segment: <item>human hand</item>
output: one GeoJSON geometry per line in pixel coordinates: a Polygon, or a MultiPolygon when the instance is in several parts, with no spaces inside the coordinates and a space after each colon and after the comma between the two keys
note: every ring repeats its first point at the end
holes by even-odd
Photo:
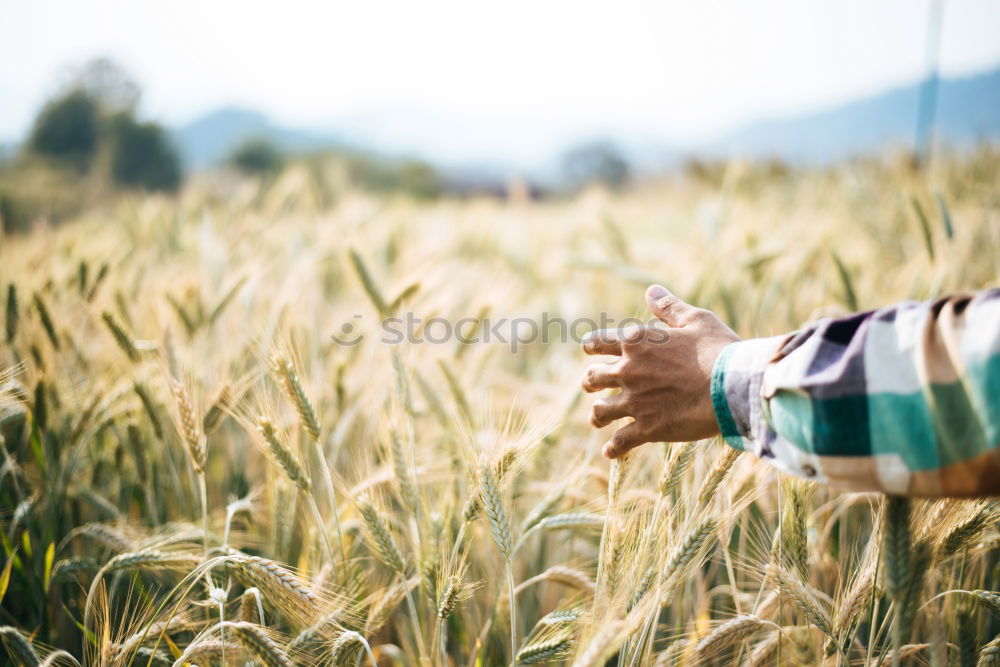
{"type": "Polygon", "coordinates": [[[644,443],[689,441],[710,437],[719,433],[710,395],[710,383],[714,363],[722,349],[740,338],[713,313],[687,304],[659,285],[651,285],[646,292],[646,301],[653,314],[666,324],[668,328],[635,326],[620,330],[598,330],[585,337],[582,348],[589,355],[614,355],[620,357],[617,361],[592,365],[587,370],[581,384],[585,391],[594,392],[609,388],[619,388],[621,393],[600,398],[592,406],[590,421],[597,429],[627,416],[634,420],[617,430],[602,452],[606,458],[616,458],[644,443]]]}

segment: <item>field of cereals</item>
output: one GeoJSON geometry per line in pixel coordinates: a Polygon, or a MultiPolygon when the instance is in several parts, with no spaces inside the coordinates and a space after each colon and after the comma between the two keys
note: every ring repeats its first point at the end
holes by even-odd
{"type": "Polygon", "coordinates": [[[714,309],[744,336],[781,333],[813,318],[1000,283],[1000,154],[985,150],[963,158],[942,158],[924,173],[889,158],[812,172],[760,166],[704,167],[620,194],[591,189],[569,199],[416,202],[364,194],[347,185],[335,167],[292,167],[265,184],[214,177],[192,183],[177,198],[131,197],[61,225],[3,239],[0,270],[5,305],[0,388],[0,635],[10,661],[26,665],[501,665],[551,662],[570,666],[1000,664],[1000,504],[993,500],[914,501],[840,492],[791,479],[717,441],[645,446],[613,464],[598,455],[611,430],[592,432],[578,381],[588,361],[572,339],[526,342],[512,355],[509,344],[472,342],[486,317],[645,318],[643,290],[656,280],[696,305],[714,309]],[[401,345],[383,344],[380,317],[406,313],[458,322],[464,338],[429,344],[419,325],[401,345]]]}

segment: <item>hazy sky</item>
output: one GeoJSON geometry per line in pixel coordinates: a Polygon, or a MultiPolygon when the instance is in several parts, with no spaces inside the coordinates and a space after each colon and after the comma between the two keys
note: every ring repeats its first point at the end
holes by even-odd
{"type": "MultiPolygon", "coordinates": [[[[809,109],[913,80],[925,71],[925,46],[929,0],[837,1],[778,0],[743,2],[637,2],[423,0],[283,1],[270,3],[228,0],[0,0],[0,139],[22,136],[62,70],[98,55],[109,55],[125,65],[144,87],[143,112],[164,122],[179,123],[220,104],[235,103],[261,109],[280,122],[318,126],[331,125],[340,117],[391,107],[405,107],[481,123],[545,123],[651,132],[668,139],[702,137],[759,116],[809,109]]],[[[1000,63],[1000,3],[995,0],[945,0],[940,62],[945,73],[972,72],[1000,63]]]]}

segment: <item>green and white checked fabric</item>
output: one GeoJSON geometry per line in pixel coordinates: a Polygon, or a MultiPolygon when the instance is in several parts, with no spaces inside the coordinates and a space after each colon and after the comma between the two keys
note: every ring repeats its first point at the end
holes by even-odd
{"type": "Polygon", "coordinates": [[[712,400],[723,437],[730,446],[754,452],[785,472],[847,488],[922,496],[1000,494],[1000,288],[973,294],[955,295],[932,302],[909,302],[845,318],[820,320],[791,335],[734,342],[716,360],[712,381],[712,400]]]}

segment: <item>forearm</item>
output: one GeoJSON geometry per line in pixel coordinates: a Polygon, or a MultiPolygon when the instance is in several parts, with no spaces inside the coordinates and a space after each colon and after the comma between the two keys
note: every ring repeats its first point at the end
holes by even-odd
{"type": "Polygon", "coordinates": [[[916,495],[975,495],[1000,491],[1000,289],[972,296],[954,297],[932,303],[908,303],[843,319],[825,319],[789,336],[744,341],[728,346],[716,362],[712,384],[713,404],[722,434],[730,445],[749,450],[787,472],[855,490],[875,490],[916,495]]]}

